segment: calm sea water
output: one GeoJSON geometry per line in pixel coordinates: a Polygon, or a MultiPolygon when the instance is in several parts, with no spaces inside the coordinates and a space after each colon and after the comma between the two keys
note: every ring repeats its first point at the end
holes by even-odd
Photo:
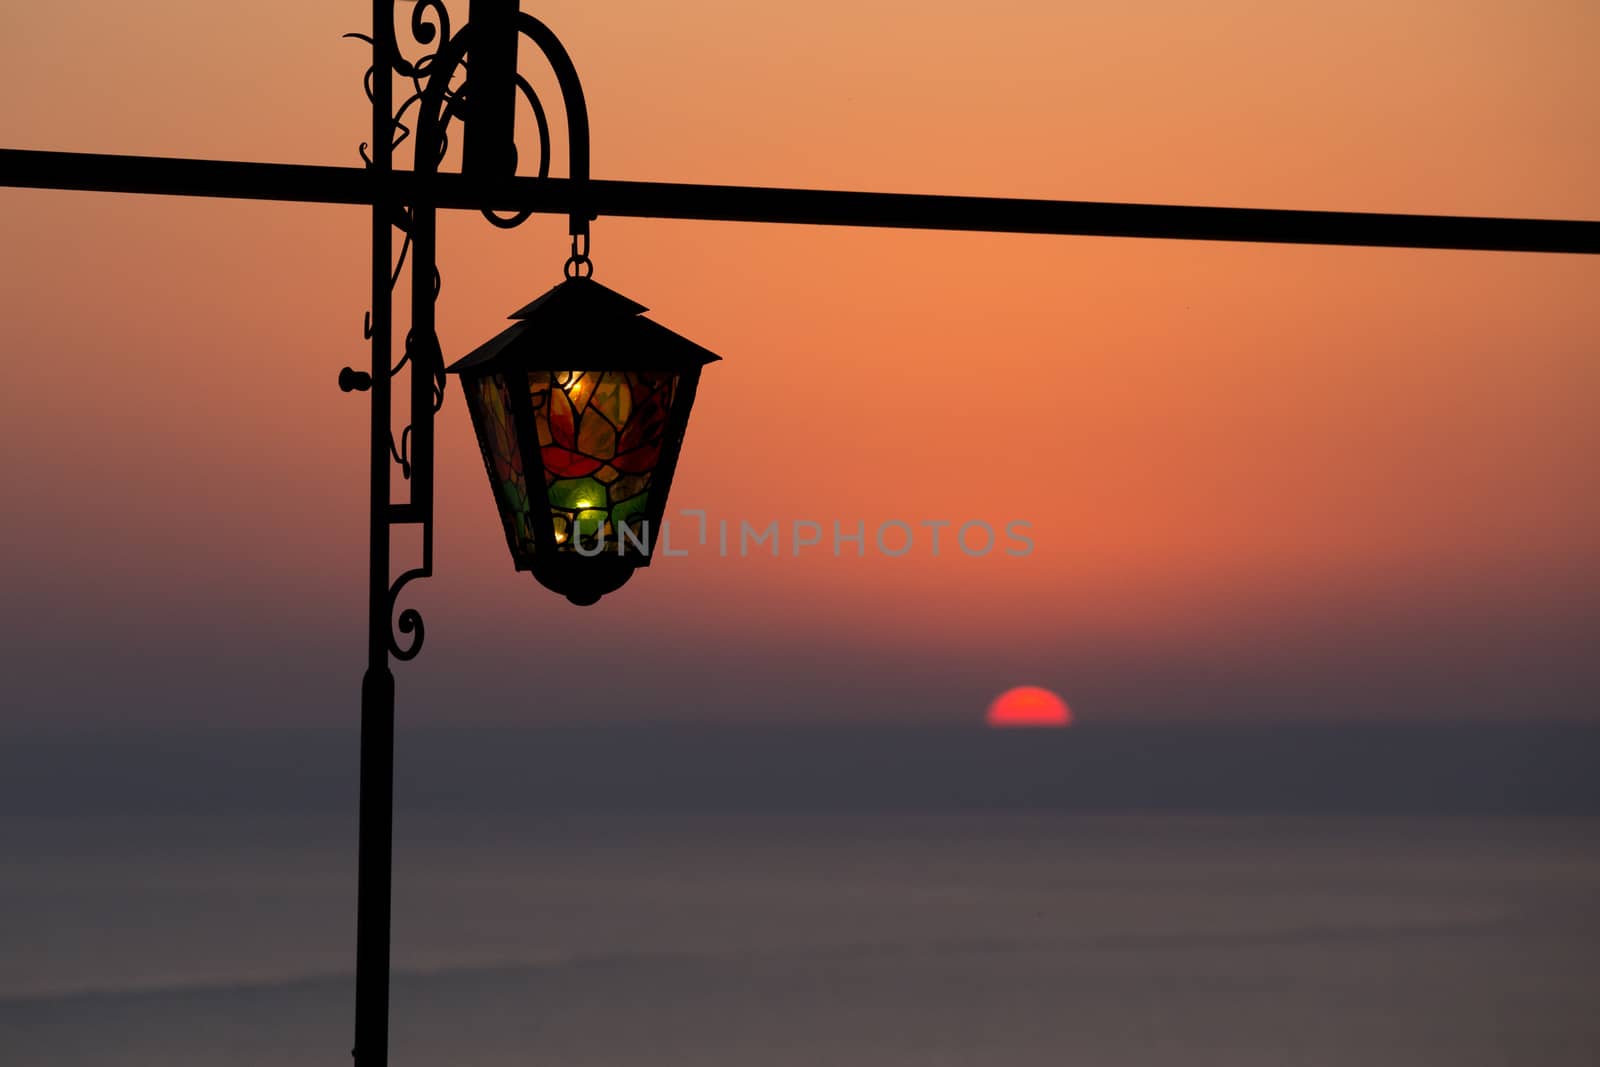
{"type": "MultiPolygon", "coordinates": [[[[540,819],[465,815],[401,818],[395,856],[393,1059],[394,1064],[1013,1065],[1166,1067],[1320,1065],[1584,1065],[1600,1061],[1600,822],[1590,820],[1227,818],[992,815],[738,817],[590,815],[540,819]]],[[[351,1030],[355,827],[352,817],[66,817],[0,819],[0,1064],[347,1064],[351,1030]]]]}

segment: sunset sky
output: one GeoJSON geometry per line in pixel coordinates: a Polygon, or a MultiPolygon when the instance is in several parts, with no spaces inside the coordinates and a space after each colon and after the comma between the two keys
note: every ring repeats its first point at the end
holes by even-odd
{"type": "MultiPolygon", "coordinates": [[[[600,219],[592,231],[596,278],[649,306],[653,318],[725,357],[705,372],[669,508],[703,508],[714,523],[821,522],[825,543],[795,555],[720,559],[714,543],[656,563],[594,609],[576,609],[512,569],[456,383],[440,416],[435,579],[411,587],[429,630],[421,658],[397,667],[401,721],[492,723],[743,721],[980,722],[989,700],[1011,685],[1045,685],[1066,697],[1080,723],[1417,719],[1495,721],[1600,719],[1600,418],[1600,261],[1594,257],[1290,247],[600,219]],[[904,558],[884,559],[869,543],[880,522],[1030,522],[1031,555],[932,553],[923,534],[904,558]],[[868,528],[866,557],[832,555],[833,522],[868,528]]],[[[573,54],[589,99],[595,177],[1073,199],[1600,219],[1599,6],[1588,2],[1126,3],[526,2],[573,54]]],[[[365,209],[0,189],[0,328],[8,382],[1,392],[0,728],[171,722],[353,724],[364,652],[367,401],[336,389],[339,368],[363,365],[369,218],[365,209]]],[[[0,146],[353,165],[370,125],[361,86],[369,4],[59,1],[14,13],[0,55],[11,89],[0,146]]],[[[441,224],[439,330],[448,360],[474,347],[561,276],[565,220],[540,217],[510,234],[460,213],[441,224]]],[[[559,126],[554,81],[523,54],[559,126]]]]}

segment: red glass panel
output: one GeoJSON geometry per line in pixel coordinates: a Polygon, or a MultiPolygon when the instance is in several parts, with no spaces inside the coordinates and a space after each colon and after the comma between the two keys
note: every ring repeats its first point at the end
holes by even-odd
{"type": "Polygon", "coordinates": [[[556,446],[542,448],[541,456],[549,479],[586,476],[596,471],[603,465],[600,460],[556,446]]]}
{"type": "Polygon", "coordinates": [[[559,371],[536,373],[530,387],[544,392],[549,401],[535,410],[546,482],[550,485],[549,504],[559,529],[588,537],[598,533],[614,545],[617,521],[641,519],[651,478],[660,459],[677,376],[670,372],[559,371]],[[596,488],[605,487],[596,499],[570,499],[554,490],[578,484],[570,480],[597,477],[596,488]]]}

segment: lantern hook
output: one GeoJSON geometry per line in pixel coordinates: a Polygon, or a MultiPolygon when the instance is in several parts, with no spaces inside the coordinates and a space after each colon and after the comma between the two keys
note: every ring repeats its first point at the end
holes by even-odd
{"type": "Polygon", "coordinates": [[[590,241],[588,231],[585,227],[581,232],[572,234],[571,251],[563,267],[564,276],[569,279],[593,277],[594,266],[589,254],[590,241]]]}

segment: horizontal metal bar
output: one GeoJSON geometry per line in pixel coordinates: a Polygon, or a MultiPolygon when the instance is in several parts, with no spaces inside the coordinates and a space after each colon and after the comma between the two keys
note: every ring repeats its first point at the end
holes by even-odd
{"type": "Polygon", "coordinates": [[[360,168],[22,150],[0,149],[0,186],[106,192],[344,204],[373,204],[375,187],[373,172],[360,168]]]}
{"type": "MultiPolygon", "coordinates": [[[[1586,254],[1600,254],[1600,221],[1362,213],[972,197],[601,180],[578,184],[567,179],[520,177],[487,182],[449,173],[430,177],[398,170],[389,177],[394,199],[410,203],[424,195],[440,208],[513,210],[603,216],[1193,240],[1586,254]]],[[[378,175],[359,168],[9,150],[0,150],[0,186],[367,205],[379,195],[378,175]]]]}
{"type": "Polygon", "coordinates": [[[389,524],[394,525],[421,524],[427,521],[425,510],[411,501],[404,502],[391,502],[388,506],[387,515],[389,524]]]}
{"type": "Polygon", "coordinates": [[[611,181],[595,183],[587,199],[596,215],[816,224],[894,228],[1218,241],[1600,254],[1600,222],[1358,213],[874,193],[611,181]]]}

